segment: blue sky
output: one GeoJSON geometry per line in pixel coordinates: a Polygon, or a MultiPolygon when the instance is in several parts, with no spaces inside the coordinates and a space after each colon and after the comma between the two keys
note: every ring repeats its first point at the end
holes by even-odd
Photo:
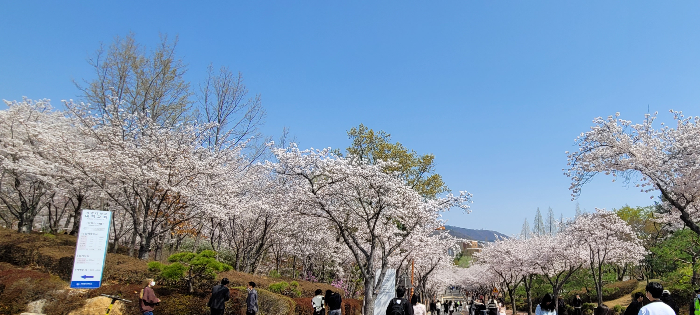
{"type": "MultiPolygon", "coordinates": [[[[179,37],[178,53],[190,67],[186,77],[195,84],[203,79],[208,63],[242,72],[251,93],[260,94],[268,114],[263,132],[278,137],[286,125],[302,147],[348,147],[346,131],[360,123],[392,133],[393,139],[416,151],[436,154],[437,170],[453,190],[468,190],[474,194],[473,213],[466,215],[456,211],[445,215],[450,224],[470,228],[494,229],[507,234],[519,233],[525,217],[532,222],[537,206],[544,212],[551,206],[557,216],[573,217],[575,202],[570,201],[569,182],[562,171],[566,166],[565,151],[574,149],[574,139],[590,127],[592,118],[621,112],[623,118],[640,122],[648,108],[668,122],[668,109],[682,110],[689,115],[699,115],[700,88],[700,1],[598,1],[230,1],[2,1],[0,7],[4,19],[0,26],[0,99],[50,98],[56,106],[63,99],[77,98],[78,92],[71,81],[93,77],[86,60],[102,42],[107,44],[116,36],[134,32],[138,41],[149,46],[156,45],[160,33],[179,37]]],[[[648,205],[651,197],[601,175],[585,187],[577,202],[585,209],[648,205]]]]}

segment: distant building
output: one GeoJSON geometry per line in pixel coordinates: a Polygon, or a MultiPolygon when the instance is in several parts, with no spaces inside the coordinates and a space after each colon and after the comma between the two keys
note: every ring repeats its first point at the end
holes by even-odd
{"type": "Polygon", "coordinates": [[[477,252],[481,252],[484,245],[477,241],[473,240],[466,240],[461,243],[461,251],[470,256],[474,253],[477,252]]]}

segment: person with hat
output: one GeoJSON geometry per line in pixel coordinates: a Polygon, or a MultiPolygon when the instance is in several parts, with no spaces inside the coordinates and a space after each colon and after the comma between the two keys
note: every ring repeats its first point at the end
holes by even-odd
{"type": "Polygon", "coordinates": [[[223,278],[219,285],[214,286],[212,290],[212,294],[207,305],[210,309],[212,315],[223,315],[225,307],[225,302],[230,299],[230,291],[228,287],[229,281],[227,278],[223,278]]]}
{"type": "Polygon", "coordinates": [[[670,291],[667,290],[663,290],[661,300],[668,305],[673,309],[676,315],[680,314],[679,313],[679,309],[677,305],[671,296],[670,291]]]}
{"type": "Polygon", "coordinates": [[[699,288],[694,291],[696,295],[693,299],[693,301],[690,305],[689,311],[689,315],[700,315],[700,288],[699,288]]]}

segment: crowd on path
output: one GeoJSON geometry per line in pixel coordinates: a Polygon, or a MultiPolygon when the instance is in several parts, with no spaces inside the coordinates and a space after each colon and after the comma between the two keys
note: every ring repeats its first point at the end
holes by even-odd
{"type": "MultiPolygon", "coordinates": [[[[396,298],[392,299],[386,309],[386,315],[451,315],[465,311],[470,315],[506,315],[505,301],[495,295],[483,296],[485,295],[468,294],[466,304],[459,301],[449,301],[431,300],[426,308],[417,295],[413,295],[409,302],[405,297],[406,289],[401,286],[396,289],[396,298]]],[[[623,315],[679,315],[679,309],[668,290],[664,290],[662,284],[655,282],[649,282],[645,288],[646,294],[636,293],[623,315]]],[[[582,309],[583,303],[579,295],[572,300],[573,314],[567,314],[566,305],[561,297],[556,302],[550,294],[546,294],[536,306],[535,315],[558,315],[557,309],[560,315],[583,315],[582,309]]],[[[327,290],[323,296],[323,290],[317,289],[311,301],[314,315],[325,315],[328,308],[328,315],[342,315],[341,310],[342,299],[339,293],[327,290]]],[[[211,296],[207,305],[210,309],[212,315],[224,315],[225,304],[230,298],[229,282],[228,278],[223,278],[220,283],[213,287],[211,296]]],[[[139,295],[139,306],[143,315],[154,315],[154,309],[160,302],[153,290],[156,283],[153,279],[147,279],[139,295]]],[[[246,308],[246,315],[256,315],[258,311],[258,295],[255,282],[249,282],[247,287],[246,308]]],[[[689,315],[700,315],[700,289],[698,289],[694,298],[690,304],[689,315]]],[[[612,313],[607,306],[603,305],[594,309],[594,315],[611,315],[612,313]]]]}

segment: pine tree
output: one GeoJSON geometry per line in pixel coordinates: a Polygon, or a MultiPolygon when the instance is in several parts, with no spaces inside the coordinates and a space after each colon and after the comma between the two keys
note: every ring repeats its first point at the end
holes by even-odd
{"type": "Polygon", "coordinates": [[[537,236],[541,236],[545,234],[545,227],[540,210],[537,207],[537,210],[535,218],[533,224],[533,229],[532,234],[537,236]]]}
{"type": "Polygon", "coordinates": [[[576,203],[575,214],[575,219],[577,219],[582,213],[578,202],[576,203]]]}
{"type": "Polygon", "coordinates": [[[554,217],[553,209],[550,206],[548,209],[547,219],[545,224],[546,232],[548,235],[552,235],[556,234],[557,231],[556,224],[554,217]]]}
{"type": "Polygon", "coordinates": [[[530,228],[528,223],[527,218],[526,218],[523,225],[521,233],[521,239],[529,239],[530,237],[530,228]]]}

